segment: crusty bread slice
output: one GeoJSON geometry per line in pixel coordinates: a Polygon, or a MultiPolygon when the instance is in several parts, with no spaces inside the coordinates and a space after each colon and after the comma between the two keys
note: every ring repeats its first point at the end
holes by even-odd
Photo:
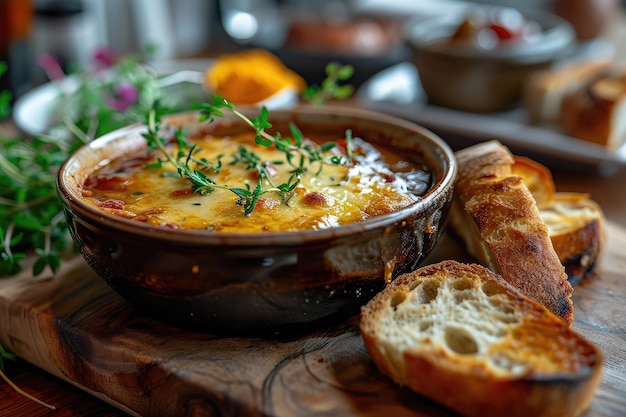
{"type": "Polygon", "coordinates": [[[524,157],[514,156],[515,163],[512,167],[513,174],[521,176],[535,199],[542,219],[546,223],[553,246],[561,262],[564,266],[570,283],[577,283],[591,274],[600,261],[605,241],[604,215],[599,205],[586,194],[582,193],[556,192],[554,182],[551,173],[547,167],[533,160],[524,157]]]}
{"type": "Polygon", "coordinates": [[[603,356],[598,349],[539,304],[525,296],[499,276],[482,266],[465,264],[454,261],[443,261],[400,276],[390,284],[361,309],[360,330],[366,347],[378,369],[398,384],[405,386],[469,417],[529,417],[575,417],[588,408],[600,379],[603,356]]]}
{"type": "Polygon", "coordinates": [[[566,134],[579,139],[600,145],[611,151],[615,151],[626,142],[626,72],[615,73],[607,73],[599,76],[565,96],[562,102],[560,116],[560,122],[563,129],[566,134]]]}
{"type": "Polygon", "coordinates": [[[556,192],[553,197],[552,204],[540,209],[540,214],[547,226],[553,246],[566,270],[570,283],[577,283],[591,274],[599,263],[603,252],[605,241],[605,222],[603,212],[598,204],[583,193],[576,193],[556,192]]]}
{"type": "Polygon", "coordinates": [[[552,204],[556,188],[550,171],[546,166],[526,157],[514,155],[514,162],[512,166],[512,174],[522,177],[529,190],[535,199],[538,208],[548,207],[552,204]]]}
{"type": "Polygon", "coordinates": [[[522,177],[512,174],[513,157],[509,150],[498,141],[488,141],[457,151],[456,155],[459,168],[450,220],[452,227],[463,240],[469,253],[478,261],[500,275],[523,293],[546,307],[570,325],[573,320],[572,289],[563,266],[551,242],[548,229],[541,217],[535,200],[522,177]]]}
{"type": "Polygon", "coordinates": [[[610,60],[591,60],[571,63],[567,65],[551,69],[536,71],[527,78],[522,88],[522,106],[526,111],[530,122],[534,124],[546,124],[555,123],[559,121],[562,102],[565,96],[574,91],[610,66],[610,60]]]}

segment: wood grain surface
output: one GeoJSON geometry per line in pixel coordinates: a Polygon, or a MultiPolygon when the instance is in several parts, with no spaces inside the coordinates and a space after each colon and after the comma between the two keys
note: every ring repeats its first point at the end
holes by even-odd
{"type": "MultiPolygon", "coordinates": [[[[79,257],[66,263],[61,273],[54,277],[34,278],[26,275],[0,280],[0,343],[23,359],[81,389],[131,415],[156,416],[168,415],[273,416],[418,416],[441,417],[456,415],[429,400],[393,384],[379,373],[369,358],[357,329],[357,317],[317,332],[290,337],[256,338],[227,338],[181,330],[137,313],[126,301],[103,283],[79,257]]],[[[602,382],[591,407],[583,417],[623,416],[626,411],[626,263],[626,231],[615,224],[608,224],[607,252],[597,274],[575,287],[574,298],[576,317],[574,328],[599,346],[606,355],[602,382]]],[[[452,236],[446,235],[427,262],[450,258],[469,260],[452,236]]]]}

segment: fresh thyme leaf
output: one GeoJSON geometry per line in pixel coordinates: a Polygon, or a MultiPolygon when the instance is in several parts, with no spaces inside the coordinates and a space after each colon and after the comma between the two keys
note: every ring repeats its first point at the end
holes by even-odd
{"type": "Polygon", "coordinates": [[[303,136],[303,135],[299,128],[292,122],[290,122],[289,125],[290,131],[295,141],[295,146],[299,148],[300,147],[302,146],[303,136]]]}
{"type": "Polygon", "coordinates": [[[340,65],[333,66],[331,63],[330,68],[327,68],[326,73],[329,77],[335,74],[337,79],[341,81],[346,81],[350,79],[354,74],[354,68],[349,65],[340,66],[340,65]]]}
{"type": "Polygon", "coordinates": [[[10,114],[11,112],[10,107],[10,103],[12,99],[12,94],[7,90],[0,92],[0,120],[3,119],[7,118],[10,114]]]}
{"type": "Polygon", "coordinates": [[[26,258],[26,253],[12,253],[2,252],[0,255],[0,276],[11,276],[23,271],[20,262],[26,258]]]}
{"type": "Polygon", "coordinates": [[[315,85],[307,86],[302,93],[302,97],[307,101],[313,105],[319,106],[324,104],[330,100],[341,100],[349,98],[354,92],[354,86],[350,84],[339,84],[350,79],[354,73],[354,68],[350,65],[342,65],[336,62],[331,62],[325,66],[326,77],[319,86],[315,85]]]}
{"type": "Polygon", "coordinates": [[[249,185],[247,184],[245,185],[249,188],[245,188],[247,189],[237,187],[233,187],[229,190],[231,191],[239,197],[241,198],[245,198],[249,197],[252,193],[250,191],[249,185]]]}
{"type": "MultiPolygon", "coordinates": [[[[11,91],[6,90],[4,91],[0,91],[0,120],[5,118],[9,116],[11,112],[10,104],[12,97],[11,91]]],[[[0,79],[8,70],[8,65],[6,62],[0,61],[0,79]]]]}
{"type": "Polygon", "coordinates": [[[255,137],[255,143],[263,146],[268,147],[275,143],[274,141],[267,139],[262,136],[257,134],[255,137]]]}
{"type": "Polygon", "coordinates": [[[53,252],[46,252],[41,249],[37,249],[36,251],[39,256],[35,262],[33,268],[33,273],[38,276],[46,267],[50,267],[50,268],[54,274],[59,268],[61,263],[61,259],[57,253],[53,252]]]}
{"type": "Polygon", "coordinates": [[[200,112],[200,116],[199,121],[201,122],[206,121],[213,122],[215,117],[223,117],[222,109],[233,109],[234,107],[232,104],[220,96],[218,95],[213,95],[208,102],[203,103],[199,107],[200,112]]]}
{"type": "Polygon", "coordinates": [[[321,145],[320,149],[322,152],[326,152],[336,147],[338,145],[334,142],[328,142],[321,145]]]}
{"type": "Polygon", "coordinates": [[[261,134],[264,130],[272,127],[272,125],[269,121],[269,112],[267,108],[263,106],[260,112],[259,116],[252,119],[253,126],[258,134],[261,134]]]}

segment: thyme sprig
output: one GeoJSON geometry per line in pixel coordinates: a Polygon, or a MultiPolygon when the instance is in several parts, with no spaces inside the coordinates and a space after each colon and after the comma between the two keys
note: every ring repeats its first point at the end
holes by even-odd
{"type": "MultiPolygon", "coordinates": [[[[320,173],[324,164],[343,165],[351,163],[351,156],[344,158],[336,154],[332,154],[328,152],[337,146],[337,142],[327,142],[318,146],[310,142],[306,142],[302,133],[294,123],[289,123],[291,137],[283,137],[279,131],[272,135],[266,130],[273,127],[269,119],[269,110],[263,106],[258,116],[251,119],[239,111],[234,104],[218,96],[213,96],[212,100],[200,105],[200,121],[214,122],[215,117],[224,117],[223,109],[230,111],[255,130],[255,143],[267,147],[274,146],[279,151],[283,153],[286,161],[294,168],[306,170],[308,166],[318,162],[318,168],[316,175],[320,173]]],[[[351,142],[351,134],[348,130],[346,135],[347,142],[351,142]]]]}
{"type": "Polygon", "coordinates": [[[353,76],[354,72],[354,67],[350,65],[343,65],[337,62],[331,62],[326,65],[325,70],[326,77],[322,81],[320,85],[310,85],[306,87],[302,93],[302,97],[311,104],[317,106],[321,105],[330,100],[342,100],[351,96],[354,92],[354,86],[350,84],[343,84],[353,76]]]}
{"type": "Polygon", "coordinates": [[[284,155],[284,160],[264,161],[256,154],[243,146],[239,147],[237,153],[232,155],[231,164],[244,163],[245,169],[256,171],[258,180],[254,187],[247,182],[241,187],[231,186],[217,183],[208,176],[212,173],[219,173],[222,166],[222,156],[218,156],[216,164],[194,156],[199,150],[196,145],[190,145],[181,130],[176,130],[175,137],[178,148],[175,154],[169,151],[167,145],[171,140],[160,134],[162,112],[157,101],[147,116],[148,131],[142,135],[147,141],[150,151],[158,151],[165,159],[159,158],[148,167],[161,167],[166,163],[173,164],[181,178],[186,178],[191,182],[193,192],[203,195],[210,194],[216,189],[229,190],[237,196],[236,204],[243,206],[245,216],[251,215],[263,194],[276,193],[284,203],[288,204],[295,194],[295,189],[300,183],[303,175],[315,163],[318,167],[314,175],[320,174],[324,164],[347,165],[352,161],[352,138],[350,130],[346,131],[346,145],[347,155],[343,157],[335,153],[329,155],[329,151],[338,145],[334,142],[328,142],[318,146],[305,140],[303,134],[293,122],[289,125],[291,137],[283,137],[279,131],[271,135],[267,129],[274,127],[270,122],[268,109],[263,106],[258,116],[250,118],[236,108],[234,104],[218,96],[214,96],[210,101],[200,106],[200,122],[208,121],[212,124],[216,117],[223,117],[225,108],[255,130],[255,144],[266,147],[272,146],[284,155]],[[288,181],[278,184],[274,183],[269,167],[273,165],[279,165],[286,162],[292,167],[288,181]],[[266,181],[270,187],[263,186],[266,181]]]}
{"type": "Polygon", "coordinates": [[[196,145],[190,145],[185,138],[181,130],[177,131],[175,135],[178,147],[176,154],[170,153],[167,147],[169,139],[159,133],[161,129],[161,112],[157,102],[154,107],[147,115],[147,122],[148,132],[143,134],[151,150],[157,150],[165,159],[158,158],[156,163],[149,164],[150,167],[160,167],[167,162],[173,165],[181,178],[186,178],[191,182],[193,192],[203,195],[209,194],[218,188],[230,191],[237,196],[236,204],[243,207],[245,215],[250,215],[254,210],[261,196],[267,193],[277,193],[284,202],[288,202],[294,195],[294,190],[300,182],[302,172],[299,168],[293,171],[287,182],[277,185],[273,184],[265,162],[243,147],[239,148],[238,154],[234,156],[233,163],[246,163],[248,169],[254,169],[258,175],[257,183],[253,188],[248,182],[241,187],[230,186],[217,183],[209,177],[209,173],[218,173],[222,165],[220,157],[215,165],[206,159],[200,159],[193,157],[199,150],[196,145]],[[262,185],[266,179],[271,185],[267,189],[262,185]]]}

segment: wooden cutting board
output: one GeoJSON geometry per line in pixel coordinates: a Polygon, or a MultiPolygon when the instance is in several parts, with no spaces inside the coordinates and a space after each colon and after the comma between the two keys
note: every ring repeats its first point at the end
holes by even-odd
{"type": "MultiPolygon", "coordinates": [[[[371,361],[359,335],[356,317],[332,327],[299,337],[269,339],[249,338],[226,338],[182,330],[138,314],[124,300],[101,281],[79,257],[68,262],[56,277],[33,278],[26,273],[14,278],[0,280],[0,343],[22,358],[133,415],[156,416],[171,415],[270,416],[302,417],[315,416],[414,416],[443,417],[456,415],[427,399],[393,384],[379,373],[371,361]]],[[[583,417],[626,416],[626,230],[609,223],[607,249],[603,263],[597,274],[575,287],[574,300],[576,315],[574,328],[599,346],[606,356],[602,382],[591,407],[583,417]]],[[[427,263],[442,259],[468,260],[455,239],[446,234],[427,263]]]]}

